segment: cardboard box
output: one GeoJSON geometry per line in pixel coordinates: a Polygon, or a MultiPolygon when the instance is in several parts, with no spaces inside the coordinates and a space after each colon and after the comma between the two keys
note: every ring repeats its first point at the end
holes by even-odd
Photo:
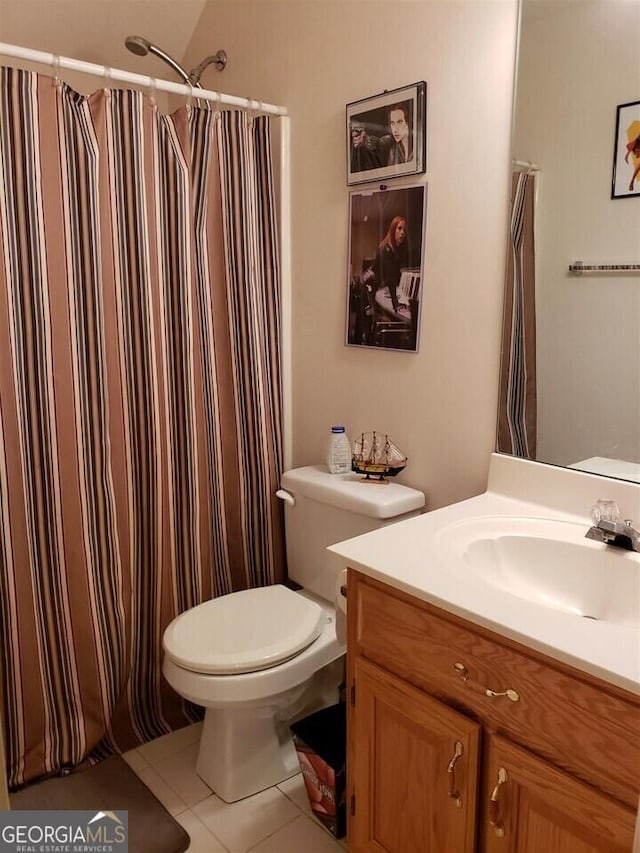
{"type": "Polygon", "coordinates": [[[337,838],[343,837],[346,830],[346,813],[345,798],[346,776],[346,705],[338,704],[315,713],[293,724],[291,730],[311,808],[314,814],[329,830],[337,838]]]}

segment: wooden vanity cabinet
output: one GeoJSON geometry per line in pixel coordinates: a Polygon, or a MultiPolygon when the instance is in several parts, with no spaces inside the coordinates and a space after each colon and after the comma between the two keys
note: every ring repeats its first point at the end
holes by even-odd
{"type": "Polygon", "coordinates": [[[632,810],[586,784],[575,779],[500,736],[488,734],[486,750],[486,771],[481,797],[483,813],[481,827],[482,843],[479,848],[486,853],[594,853],[631,853],[636,816],[632,810]]]}
{"type": "Polygon", "coordinates": [[[640,699],[350,570],[348,582],[348,682],[350,699],[348,717],[348,842],[350,853],[593,853],[631,853],[640,785],[640,699]]]}
{"type": "Polygon", "coordinates": [[[355,851],[388,851],[392,853],[406,853],[422,851],[458,851],[471,853],[475,849],[476,797],[480,749],[480,728],[478,724],[363,658],[356,658],[353,669],[356,686],[357,720],[350,725],[351,773],[350,780],[351,792],[356,798],[355,815],[351,815],[349,829],[349,849],[355,851]]]}

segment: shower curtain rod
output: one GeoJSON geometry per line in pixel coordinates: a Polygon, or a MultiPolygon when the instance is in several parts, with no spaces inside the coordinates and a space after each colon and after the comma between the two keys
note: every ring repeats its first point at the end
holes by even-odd
{"type": "Polygon", "coordinates": [[[513,165],[514,169],[520,171],[524,171],[535,172],[540,171],[540,167],[537,163],[529,161],[513,160],[513,165]]]}
{"type": "Polygon", "coordinates": [[[34,50],[20,46],[0,42],[0,55],[8,56],[51,66],[56,70],[61,68],[103,78],[111,81],[135,84],[147,89],[164,91],[235,107],[248,109],[260,113],[282,116],[287,116],[287,107],[264,103],[260,101],[221,93],[211,90],[196,88],[187,85],[83,61],[34,50]]]}

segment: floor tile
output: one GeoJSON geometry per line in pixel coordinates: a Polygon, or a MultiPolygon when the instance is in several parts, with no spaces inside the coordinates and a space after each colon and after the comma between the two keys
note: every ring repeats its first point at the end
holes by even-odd
{"type": "Polygon", "coordinates": [[[147,760],[139,753],[138,749],[132,749],[127,752],[122,754],[122,757],[133,770],[137,772],[145,767],[149,766],[147,760]]]}
{"type": "Polygon", "coordinates": [[[172,788],[189,807],[211,796],[212,791],[200,778],[196,772],[196,761],[200,742],[196,742],[154,764],[153,768],[164,781],[172,788]]]}
{"type": "Polygon", "coordinates": [[[187,810],[175,816],[176,821],[180,823],[190,836],[190,844],[187,853],[226,853],[226,849],[215,837],[191,810],[187,810]]]}
{"type": "Polygon", "coordinates": [[[311,818],[300,814],[297,818],[267,838],[250,849],[251,853],[342,853],[344,847],[326,831],[311,818]]]}
{"type": "Polygon", "coordinates": [[[282,793],[298,806],[301,810],[310,815],[311,811],[308,797],[302,774],[300,773],[281,783],[277,786],[282,793]]]}
{"type": "Polygon", "coordinates": [[[187,805],[171,786],[157,773],[153,767],[148,766],[137,771],[137,775],[146,786],[157,798],[169,813],[174,816],[187,809],[187,805]]]}
{"type": "MultiPolygon", "coordinates": [[[[244,853],[301,815],[299,809],[275,787],[274,787],[232,804],[227,804],[215,795],[195,805],[192,810],[231,853],[244,853]]],[[[304,848],[295,853],[308,853],[304,848]]]]}
{"type": "Polygon", "coordinates": [[[197,723],[177,730],[144,744],[137,748],[140,755],[152,766],[171,755],[181,751],[190,745],[199,741],[201,733],[202,723],[197,723]]]}

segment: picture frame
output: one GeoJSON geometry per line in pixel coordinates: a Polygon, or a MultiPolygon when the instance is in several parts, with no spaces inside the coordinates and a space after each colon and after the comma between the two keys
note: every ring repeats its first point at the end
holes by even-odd
{"type": "Polygon", "coordinates": [[[347,296],[346,345],[409,352],[418,352],[426,242],[425,231],[427,204],[427,183],[392,188],[354,191],[350,193],[349,212],[349,240],[347,296]]]}
{"type": "Polygon", "coordinates": [[[635,197],[640,197],[640,100],[617,106],[611,195],[612,199],[635,197]]]}
{"type": "Polygon", "coordinates": [[[375,181],[386,181],[396,177],[419,174],[426,172],[426,110],[427,82],[421,81],[416,83],[379,94],[346,105],[347,171],[347,182],[348,186],[375,181]]]}

